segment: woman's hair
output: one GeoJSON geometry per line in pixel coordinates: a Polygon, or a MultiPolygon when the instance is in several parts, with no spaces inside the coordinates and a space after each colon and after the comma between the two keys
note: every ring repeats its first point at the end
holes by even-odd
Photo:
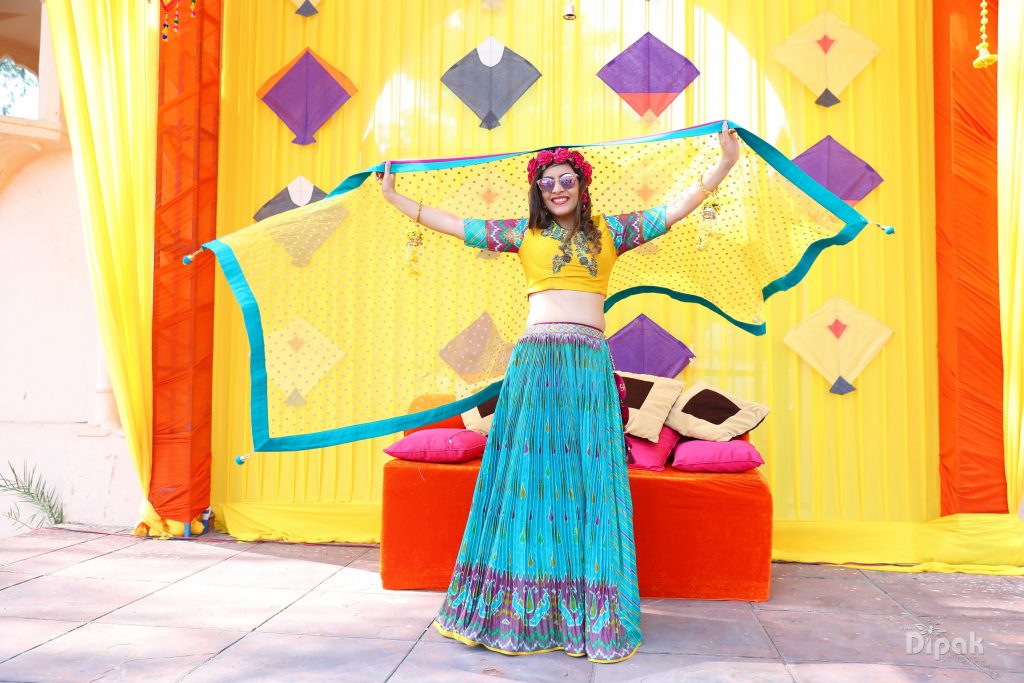
{"type": "Polygon", "coordinates": [[[570,161],[552,163],[538,168],[531,178],[529,194],[529,210],[528,227],[548,228],[554,220],[554,216],[548,211],[536,180],[542,176],[545,169],[560,163],[566,163],[572,167],[578,178],[578,199],[575,211],[575,221],[566,238],[568,244],[576,233],[582,230],[592,253],[597,255],[601,251],[601,235],[592,218],[591,213],[592,207],[587,190],[589,186],[589,182],[583,172],[570,161]]]}

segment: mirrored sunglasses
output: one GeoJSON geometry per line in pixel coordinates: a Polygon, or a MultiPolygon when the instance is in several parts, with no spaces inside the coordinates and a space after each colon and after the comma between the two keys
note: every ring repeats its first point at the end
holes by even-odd
{"type": "MultiPolygon", "coordinates": [[[[571,173],[564,173],[557,180],[564,190],[570,190],[577,186],[578,175],[571,173]]],[[[549,192],[554,191],[556,179],[549,177],[542,177],[536,181],[540,189],[544,192],[549,192]]]]}

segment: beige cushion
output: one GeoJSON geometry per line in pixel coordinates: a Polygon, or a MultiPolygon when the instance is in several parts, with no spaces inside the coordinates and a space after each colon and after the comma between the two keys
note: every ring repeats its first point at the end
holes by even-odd
{"type": "Polygon", "coordinates": [[[683,382],[653,375],[635,373],[619,372],[626,385],[626,405],[629,411],[629,416],[624,432],[656,443],[667,416],[684,386],[683,382]]]}
{"type": "Polygon", "coordinates": [[[701,380],[680,394],[671,409],[666,420],[666,425],[685,436],[710,441],[728,441],[748,432],[758,426],[770,411],[766,406],[735,397],[720,390],[701,380]]]}
{"type": "MultiPolygon", "coordinates": [[[[466,428],[485,435],[489,433],[499,394],[481,403],[481,404],[462,413],[461,416],[466,428]]],[[[502,379],[500,376],[474,385],[458,386],[456,393],[457,397],[461,399],[471,395],[502,379]]]]}

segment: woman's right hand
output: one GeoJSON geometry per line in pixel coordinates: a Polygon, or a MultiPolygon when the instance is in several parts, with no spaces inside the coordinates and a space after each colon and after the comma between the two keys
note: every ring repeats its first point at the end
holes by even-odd
{"type": "Polygon", "coordinates": [[[381,184],[381,190],[386,200],[394,196],[396,192],[395,185],[395,176],[391,172],[391,161],[386,161],[384,167],[384,173],[377,172],[377,177],[381,184]]]}

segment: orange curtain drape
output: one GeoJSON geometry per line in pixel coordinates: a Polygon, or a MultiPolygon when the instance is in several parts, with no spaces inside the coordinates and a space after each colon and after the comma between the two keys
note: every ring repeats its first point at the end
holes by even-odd
{"type": "MultiPolygon", "coordinates": [[[[978,41],[979,11],[975,0],[936,0],[933,16],[934,43],[937,303],[938,307],[941,514],[1007,512],[1002,421],[1003,401],[997,230],[997,121],[996,68],[979,70],[972,67],[978,41]]],[[[989,35],[994,36],[998,2],[989,1],[989,35]]]]}
{"type": "Polygon", "coordinates": [[[147,520],[152,532],[177,535],[202,529],[201,523],[185,526],[209,507],[214,276],[212,259],[198,259],[190,269],[183,264],[183,257],[197,249],[198,245],[215,237],[219,109],[221,0],[204,0],[198,4],[195,18],[183,12],[179,30],[160,43],[160,80],[157,122],[157,168],[152,349],[153,357],[153,462],[149,498],[159,520],[147,520]]]}

